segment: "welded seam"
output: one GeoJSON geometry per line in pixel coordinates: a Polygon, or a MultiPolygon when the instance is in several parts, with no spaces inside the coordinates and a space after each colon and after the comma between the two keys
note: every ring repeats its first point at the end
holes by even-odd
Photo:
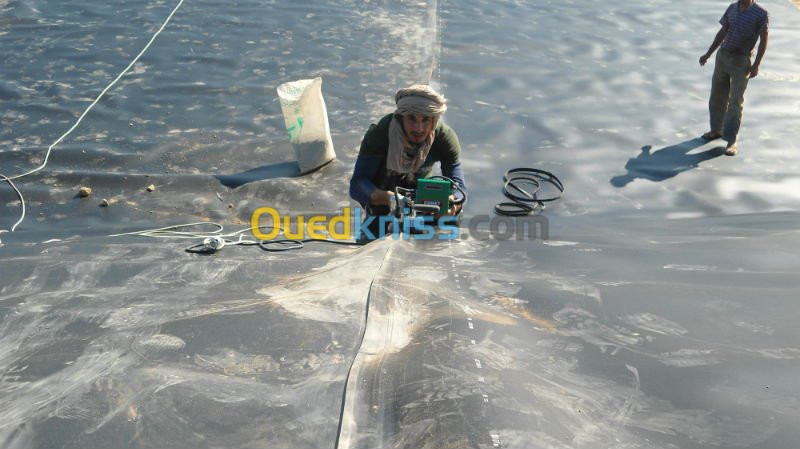
{"type": "Polygon", "coordinates": [[[441,82],[440,63],[442,47],[442,39],[440,25],[439,3],[438,0],[433,0],[433,5],[429,8],[429,12],[427,20],[427,25],[429,29],[433,31],[434,35],[432,39],[433,43],[430,56],[431,60],[430,70],[427,74],[428,84],[432,83],[434,79],[434,75],[436,75],[436,81],[441,82]]]}
{"type": "Polygon", "coordinates": [[[369,311],[374,282],[380,273],[383,266],[388,257],[391,252],[391,248],[389,248],[384,255],[371,281],[365,304],[364,325],[360,337],[357,348],[353,357],[345,378],[340,411],[340,415],[335,444],[334,448],[338,449],[342,432],[344,420],[344,415],[347,404],[347,391],[353,369],[361,351],[369,322],[369,311]]]}
{"type": "MultiPolygon", "coordinates": [[[[335,444],[334,448],[339,449],[340,441],[344,424],[344,416],[347,405],[347,391],[353,369],[360,355],[369,322],[369,316],[370,300],[372,295],[374,283],[384,264],[391,252],[391,247],[385,254],[371,282],[365,306],[364,325],[355,354],[348,369],[344,384],[340,415],[335,444]]],[[[431,57],[430,66],[427,74],[428,84],[432,82],[435,74],[438,82],[441,83],[441,70],[440,63],[442,50],[441,21],[440,7],[439,0],[433,0],[433,7],[429,9],[429,13],[427,19],[427,26],[434,31],[433,44],[430,56],[431,57]]]]}

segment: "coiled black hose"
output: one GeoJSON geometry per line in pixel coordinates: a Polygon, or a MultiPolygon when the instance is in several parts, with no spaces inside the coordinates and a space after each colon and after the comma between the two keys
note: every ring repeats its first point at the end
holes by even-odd
{"type": "Polygon", "coordinates": [[[562,197],[564,192],[564,186],[560,179],[552,173],[547,171],[533,168],[515,168],[507,171],[503,177],[503,194],[512,201],[498,203],[495,207],[495,214],[506,216],[523,216],[535,214],[545,208],[545,203],[556,201],[562,197]],[[546,197],[540,197],[539,192],[543,184],[551,184],[559,193],[546,197]]]}

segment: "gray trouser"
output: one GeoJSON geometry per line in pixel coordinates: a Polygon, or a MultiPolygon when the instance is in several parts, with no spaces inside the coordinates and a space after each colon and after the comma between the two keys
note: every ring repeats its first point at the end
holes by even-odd
{"type": "Polygon", "coordinates": [[[744,101],[744,94],[749,78],[749,73],[751,65],[749,54],[734,53],[720,47],[716,57],[709,102],[710,122],[710,130],[715,131],[720,131],[724,140],[732,143],[736,141],[743,113],[744,101]]]}

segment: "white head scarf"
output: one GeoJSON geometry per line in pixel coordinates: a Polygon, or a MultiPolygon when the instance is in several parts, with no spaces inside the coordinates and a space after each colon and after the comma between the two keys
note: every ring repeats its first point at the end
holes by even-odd
{"type": "Polygon", "coordinates": [[[396,93],[395,98],[397,107],[389,129],[389,146],[387,156],[387,169],[393,172],[413,175],[422,165],[427,157],[433,142],[435,131],[439,118],[447,109],[445,98],[427,85],[414,85],[407,88],[401,89],[396,93]],[[413,114],[433,117],[433,125],[430,133],[424,142],[418,145],[409,142],[400,121],[400,115],[413,114]]]}

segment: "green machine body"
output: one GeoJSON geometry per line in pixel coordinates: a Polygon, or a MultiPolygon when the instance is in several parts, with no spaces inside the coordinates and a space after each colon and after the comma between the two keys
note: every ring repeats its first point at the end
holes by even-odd
{"type": "Polygon", "coordinates": [[[451,192],[451,185],[450,181],[442,179],[428,179],[422,178],[417,180],[417,188],[415,194],[415,203],[420,204],[432,205],[439,206],[439,213],[444,215],[449,209],[449,199],[451,192]]]}

